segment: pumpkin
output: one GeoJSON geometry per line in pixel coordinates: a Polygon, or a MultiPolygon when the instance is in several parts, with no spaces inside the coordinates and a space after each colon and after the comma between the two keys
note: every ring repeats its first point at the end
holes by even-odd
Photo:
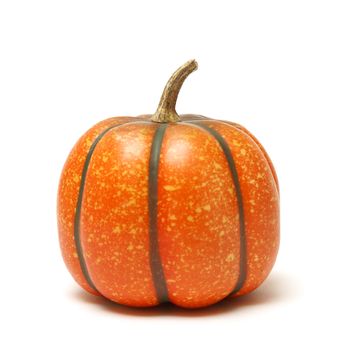
{"type": "Polygon", "coordinates": [[[58,193],[58,225],[61,250],[69,271],[80,286],[90,293],[104,297],[119,304],[140,307],[154,306],[167,301],[186,308],[196,308],[211,305],[225,298],[247,294],[255,289],[266,279],[275,261],[279,244],[279,191],[276,173],[269,157],[260,143],[248,130],[236,123],[212,119],[197,115],[178,115],[175,110],[178,93],[186,77],[198,67],[193,59],[180,67],[168,81],[155,114],[136,117],[116,117],[105,120],[95,125],[81,137],[69,155],[62,172],[58,193]]]}

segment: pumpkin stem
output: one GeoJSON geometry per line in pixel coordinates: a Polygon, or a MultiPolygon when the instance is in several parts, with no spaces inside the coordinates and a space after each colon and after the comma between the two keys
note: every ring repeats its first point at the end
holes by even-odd
{"type": "Polygon", "coordinates": [[[175,71],[168,81],[165,87],[162,95],[156,112],[151,118],[151,121],[161,123],[176,122],[181,120],[175,109],[177,98],[180,90],[184,81],[188,76],[190,74],[198,68],[198,63],[194,60],[190,60],[183,65],[175,71]]]}

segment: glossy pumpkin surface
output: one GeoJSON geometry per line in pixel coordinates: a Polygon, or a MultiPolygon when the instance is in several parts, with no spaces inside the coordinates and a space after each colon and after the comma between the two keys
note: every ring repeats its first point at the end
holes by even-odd
{"type": "Polygon", "coordinates": [[[267,277],[275,261],[279,244],[279,191],[276,173],[266,152],[256,138],[240,125],[196,115],[178,115],[175,109],[177,96],[186,77],[198,68],[196,61],[190,60],[174,72],[166,85],[155,114],[136,117],[116,117],[100,122],[83,135],[72,150],[63,168],[58,191],[58,224],[61,250],[66,264],[74,279],[87,291],[124,305],[146,307],[168,302],[187,308],[196,308],[211,305],[225,298],[243,295],[257,288],[267,277]]]}

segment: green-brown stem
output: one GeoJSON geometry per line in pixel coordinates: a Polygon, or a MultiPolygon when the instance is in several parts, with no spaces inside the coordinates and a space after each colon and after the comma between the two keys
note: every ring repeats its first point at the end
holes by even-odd
{"type": "Polygon", "coordinates": [[[180,90],[184,81],[187,77],[190,74],[198,68],[198,63],[194,60],[190,60],[183,65],[177,70],[173,74],[168,81],[165,87],[162,95],[156,112],[151,118],[152,121],[161,123],[176,122],[181,120],[175,109],[177,98],[180,90]]]}

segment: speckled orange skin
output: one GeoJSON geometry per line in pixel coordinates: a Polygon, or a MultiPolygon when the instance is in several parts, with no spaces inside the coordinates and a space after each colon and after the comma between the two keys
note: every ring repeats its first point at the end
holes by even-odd
{"type": "MultiPolygon", "coordinates": [[[[158,301],[150,266],[149,238],[148,177],[150,151],[153,137],[159,123],[129,123],[133,121],[148,120],[150,116],[110,118],[95,125],[77,142],[64,165],[58,190],[58,224],[61,249],[66,264],[74,279],[88,292],[103,296],[120,304],[143,307],[158,305],[158,301]],[[83,167],[88,151],[96,137],[108,127],[128,122],[107,132],[97,145],[88,168],[81,207],[80,236],[84,256],[89,274],[98,292],[91,288],[84,277],[79,261],[74,238],[74,220],[83,167]]],[[[158,210],[157,221],[159,252],[170,302],[186,308],[204,307],[215,303],[232,294],[239,277],[240,261],[239,211],[234,185],[226,159],[216,139],[196,124],[172,123],[167,127],[161,148],[158,176],[158,210]]],[[[219,132],[229,146],[236,165],[244,206],[247,274],[242,287],[234,296],[246,294],[258,287],[267,277],[275,261],[279,244],[279,193],[276,173],[266,152],[256,138],[240,125],[191,115],[183,115],[182,120],[200,119],[202,123],[219,132]]]]}

